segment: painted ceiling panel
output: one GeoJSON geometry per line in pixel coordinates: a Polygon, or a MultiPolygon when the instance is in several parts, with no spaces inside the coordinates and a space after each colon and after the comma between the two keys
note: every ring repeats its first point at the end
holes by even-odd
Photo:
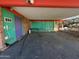
{"type": "Polygon", "coordinates": [[[30,19],[45,19],[49,20],[54,19],[62,19],[67,18],[73,16],[79,15],[79,8],[42,8],[28,7],[15,7],[14,9],[21,14],[30,19]]]}

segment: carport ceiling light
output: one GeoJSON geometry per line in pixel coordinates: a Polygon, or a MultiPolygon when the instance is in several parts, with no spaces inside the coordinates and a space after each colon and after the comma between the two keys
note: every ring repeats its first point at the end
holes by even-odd
{"type": "Polygon", "coordinates": [[[30,4],[34,4],[34,0],[26,0],[26,2],[30,4]]]}

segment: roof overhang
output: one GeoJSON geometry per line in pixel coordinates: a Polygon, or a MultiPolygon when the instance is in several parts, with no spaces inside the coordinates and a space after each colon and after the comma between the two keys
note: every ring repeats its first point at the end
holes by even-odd
{"type": "Polygon", "coordinates": [[[10,6],[8,7],[16,6],[20,6],[33,7],[59,7],[60,8],[61,7],[66,8],[70,8],[71,7],[76,8],[77,7],[78,9],[79,5],[79,0],[34,0],[34,3],[33,4],[29,4],[26,0],[0,0],[0,6],[10,6]]]}

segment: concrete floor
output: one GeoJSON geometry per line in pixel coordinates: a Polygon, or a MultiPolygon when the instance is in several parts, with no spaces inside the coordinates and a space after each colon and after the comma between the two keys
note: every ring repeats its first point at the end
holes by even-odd
{"type": "Polygon", "coordinates": [[[23,48],[22,46],[23,40],[22,40],[19,42],[15,44],[11,47],[2,53],[1,52],[0,59],[79,59],[79,38],[74,37],[66,33],[60,32],[55,32],[57,33],[53,32],[51,33],[33,33],[28,36],[27,39],[25,38],[26,39],[23,48]],[[20,51],[22,47],[22,52],[20,52],[20,51]]]}

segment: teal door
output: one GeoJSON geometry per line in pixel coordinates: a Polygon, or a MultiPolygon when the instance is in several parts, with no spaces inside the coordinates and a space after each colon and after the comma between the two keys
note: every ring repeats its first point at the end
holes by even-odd
{"type": "Polygon", "coordinates": [[[10,12],[2,8],[2,17],[4,29],[5,39],[5,43],[9,44],[9,45],[13,44],[16,40],[15,27],[15,21],[14,14],[13,14],[10,12]]]}

